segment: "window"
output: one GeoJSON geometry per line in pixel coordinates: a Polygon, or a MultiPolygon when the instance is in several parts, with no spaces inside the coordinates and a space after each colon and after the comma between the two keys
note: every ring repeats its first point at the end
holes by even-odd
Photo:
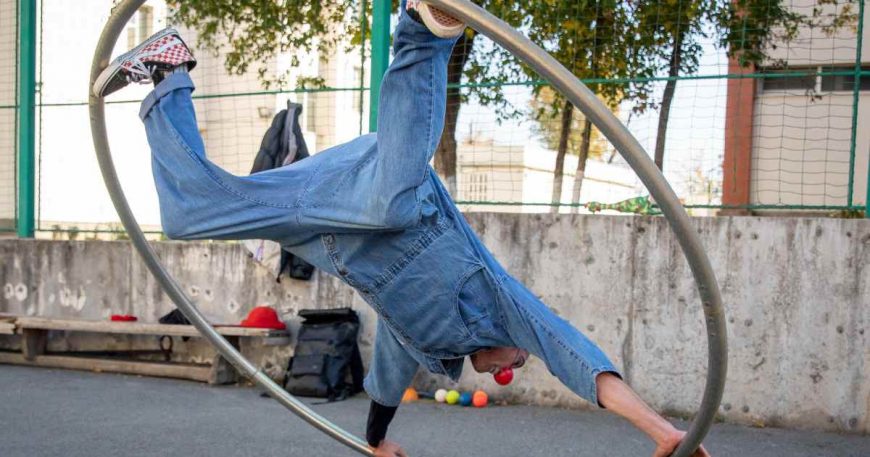
{"type": "Polygon", "coordinates": [[[491,200],[489,193],[489,174],[487,173],[474,172],[467,175],[466,192],[466,199],[470,201],[486,201],[491,200]]]}
{"type": "Polygon", "coordinates": [[[815,89],[816,79],[815,75],[807,75],[807,73],[816,73],[816,68],[809,68],[805,69],[778,70],[770,71],[765,71],[765,76],[762,80],[762,91],[794,91],[805,92],[815,89]]]}
{"type": "Polygon", "coordinates": [[[305,99],[303,112],[306,117],[306,124],[304,128],[309,131],[314,131],[317,124],[316,108],[317,110],[315,92],[305,93],[304,99],[305,99]]]}
{"type": "Polygon", "coordinates": [[[138,19],[139,37],[139,42],[145,41],[148,38],[154,33],[153,27],[154,23],[154,18],[153,7],[149,6],[141,6],[138,11],[139,21],[138,19]]]}
{"type": "MultiPolygon", "coordinates": [[[[844,91],[853,92],[856,77],[854,74],[844,75],[826,75],[822,76],[821,90],[826,92],[835,91],[844,91]]],[[[859,90],[864,91],[870,91],[870,76],[861,74],[859,90]]],[[[854,72],[854,67],[834,67],[823,69],[827,72],[854,72]]],[[[861,68],[863,72],[870,71],[870,66],[861,68]]]]}
{"type": "MultiPolygon", "coordinates": [[[[855,82],[854,67],[848,66],[828,67],[792,68],[787,70],[766,70],[762,83],[762,91],[780,91],[803,92],[815,90],[817,85],[822,92],[829,92],[842,91],[849,92],[853,91],[855,82]],[[818,72],[825,73],[843,73],[833,75],[823,74],[819,77],[818,72]]],[[[864,91],[870,91],[870,75],[861,75],[859,90],[864,91]]],[[[862,67],[862,72],[870,72],[870,66],[862,67]]]]}
{"type": "Polygon", "coordinates": [[[154,16],[153,7],[149,6],[143,6],[138,9],[136,19],[128,26],[127,31],[128,49],[131,49],[147,39],[154,33],[154,16]]]}
{"type": "MultiPolygon", "coordinates": [[[[362,90],[354,90],[353,93],[353,108],[354,112],[359,113],[362,111],[362,90]]],[[[360,66],[356,65],[355,64],[353,72],[354,78],[354,83],[362,85],[362,70],[360,66]]]]}
{"type": "Polygon", "coordinates": [[[127,29],[127,36],[128,44],[127,46],[128,50],[134,48],[138,43],[137,38],[136,27],[130,25],[127,29]]]}

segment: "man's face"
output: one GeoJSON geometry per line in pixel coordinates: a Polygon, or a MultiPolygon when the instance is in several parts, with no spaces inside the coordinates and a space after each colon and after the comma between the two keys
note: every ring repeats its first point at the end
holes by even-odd
{"type": "Polygon", "coordinates": [[[496,347],[479,351],[470,356],[473,367],[477,373],[489,373],[494,374],[504,368],[510,368],[514,369],[522,367],[525,363],[529,356],[528,351],[519,348],[509,347],[496,347]]]}

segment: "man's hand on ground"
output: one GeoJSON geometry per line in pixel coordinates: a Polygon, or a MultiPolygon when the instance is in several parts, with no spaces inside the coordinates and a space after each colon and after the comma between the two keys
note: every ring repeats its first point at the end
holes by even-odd
{"type": "Polygon", "coordinates": [[[405,452],[397,443],[386,440],[383,440],[378,447],[374,449],[374,457],[409,457],[405,452]]]}
{"type": "MultiPolygon", "coordinates": [[[[686,432],[675,429],[668,437],[657,443],[657,447],[652,457],[669,457],[681,442],[686,433],[686,432]]],[[[690,457],[711,457],[709,453],[702,446],[694,452],[690,457]]]]}

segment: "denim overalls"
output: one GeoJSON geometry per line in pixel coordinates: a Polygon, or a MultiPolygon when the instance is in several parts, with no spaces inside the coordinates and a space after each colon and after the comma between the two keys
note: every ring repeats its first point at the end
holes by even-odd
{"type": "Polygon", "coordinates": [[[292,165],[243,177],[231,175],[206,159],[203,143],[198,131],[191,96],[194,86],[187,73],[172,73],[144,100],[141,111],[153,157],[152,164],[164,232],[173,239],[272,239],[318,268],[339,277],[358,292],[379,314],[373,359],[365,383],[366,392],[377,402],[389,406],[397,405],[419,366],[457,380],[462,370],[463,357],[484,348],[499,346],[521,347],[545,361],[550,371],[579,396],[597,404],[595,378],[600,372],[616,370],[602,351],[571,325],[559,317],[503,269],[474,234],[429,165],[440,137],[445,113],[447,62],[455,40],[435,38],[426,28],[403,13],[394,36],[394,58],[382,83],[377,134],[369,134],[323,151],[292,165]]]}

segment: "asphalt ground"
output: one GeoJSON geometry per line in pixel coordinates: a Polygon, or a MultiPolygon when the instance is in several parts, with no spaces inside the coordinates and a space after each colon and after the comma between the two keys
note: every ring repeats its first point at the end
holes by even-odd
{"type": "MultiPolygon", "coordinates": [[[[358,455],[302,422],[271,399],[261,397],[255,389],[239,387],[214,387],[199,383],[153,378],[0,365],[0,457],[69,456],[280,456],[329,457],[358,455]]],[[[412,457],[497,456],[651,456],[653,444],[623,420],[605,412],[522,406],[498,406],[476,409],[424,401],[401,406],[388,436],[401,443],[412,457]]],[[[870,436],[851,435],[716,424],[704,444],[714,456],[765,457],[870,457],[870,436]]],[[[363,434],[369,401],[362,395],[346,401],[312,405],[315,410],[355,434],[363,434]]]]}

